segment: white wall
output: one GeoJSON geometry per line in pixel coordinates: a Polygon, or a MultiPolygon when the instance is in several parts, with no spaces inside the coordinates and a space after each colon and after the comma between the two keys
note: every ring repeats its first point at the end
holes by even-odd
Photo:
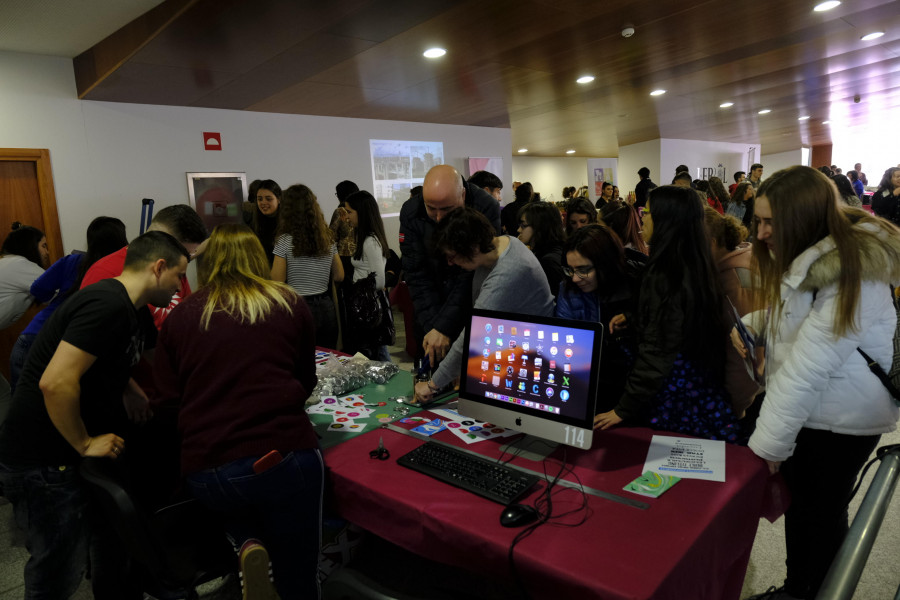
{"type": "Polygon", "coordinates": [[[798,147],[798,149],[791,151],[771,154],[762,156],[759,162],[764,166],[763,179],[768,175],[775,173],[777,171],[791,166],[803,164],[801,151],[798,147]]]}
{"type": "Polygon", "coordinates": [[[747,171],[749,165],[758,160],[760,150],[758,144],[730,143],[695,140],[671,139],[662,139],[661,143],[659,180],[655,180],[657,184],[669,184],[674,176],[676,166],[683,164],[689,167],[693,179],[703,178],[701,169],[706,168],[716,169],[720,167],[724,168],[723,182],[733,182],[733,173],[740,170],[747,171]],[[750,148],[754,148],[752,160],[749,152],[750,148]]]}
{"type": "Polygon", "coordinates": [[[671,182],[671,176],[663,183],[660,172],[661,139],[647,141],[620,147],[618,162],[618,173],[620,193],[620,197],[627,198],[628,192],[633,191],[640,179],[636,172],[644,166],[651,170],[650,179],[658,185],[671,182]]]}
{"type": "MultiPolygon", "coordinates": [[[[84,230],[92,218],[101,214],[118,217],[126,223],[130,238],[138,234],[141,198],[155,198],[155,209],[188,201],[185,172],[247,172],[247,180],[272,178],[285,187],[294,183],[305,183],[317,194],[324,213],[329,216],[336,203],[333,193],[335,184],[344,179],[354,180],[362,189],[371,189],[372,179],[368,139],[443,141],[445,161],[462,171],[467,156],[503,156],[505,173],[496,173],[505,183],[512,181],[511,138],[508,129],[248,112],[211,109],[78,101],[70,59],[0,52],[0,147],[49,148],[50,152],[64,244],[67,250],[84,246],[84,230]],[[222,133],[222,151],[204,151],[202,134],[205,130],[222,133]]],[[[389,242],[397,250],[399,223],[396,217],[384,219],[389,242]]]]}
{"type": "Polygon", "coordinates": [[[512,179],[509,184],[504,179],[504,204],[512,202],[511,187],[511,181],[531,182],[535,192],[540,192],[542,200],[562,201],[562,188],[569,186],[578,187],[591,184],[588,179],[587,164],[587,158],[563,157],[535,157],[513,156],[512,161],[512,179]]]}

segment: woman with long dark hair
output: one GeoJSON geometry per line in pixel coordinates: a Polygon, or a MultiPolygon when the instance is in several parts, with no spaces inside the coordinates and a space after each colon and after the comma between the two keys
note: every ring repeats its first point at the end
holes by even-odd
{"type": "Polygon", "coordinates": [[[879,216],[884,217],[896,225],[900,225],[900,167],[891,167],[885,171],[878,188],[872,197],[871,203],[871,207],[874,213],[879,216]]]}
{"type": "Polygon", "coordinates": [[[276,598],[318,598],[317,564],[320,537],[324,466],[315,432],[303,407],[316,383],[313,319],[306,303],[288,286],[268,279],[269,269],[264,250],[251,230],[242,224],[226,224],[214,228],[198,272],[201,288],[174,309],[162,326],[154,366],[158,393],[153,403],[178,406],[178,427],[181,434],[181,470],[193,495],[222,518],[225,531],[239,555],[245,598],[276,598]],[[262,360],[258,352],[235,352],[236,348],[256,348],[265,354],[262,360]]]}
{"type": "Polygon", "coordinates": [[[887,222],[841,204],[835,185],[819,171],[800,165],[776,172],[762,183],[756,196],[754,258],[759,266],[759,290],[768,307],[743,319],[766,339],[766,397],[748,447],[766,461],[772,474],[780,470],[792,495],[785,522],[787,576],[783,592],[785,598],[814,598],[848,529],[847,506],[860,469],[876,446],[882,433],[894,431],[900,412],[878,377],[871,372],[863,351],[887,371],[891,366],[896,318],[891,285],[900,281],[900,230],[887,222]]]}
{"type": "Polygon", "coordinates": [[[578,229],[564,244],[565,265],[563,269],[567,279],[558,294],[555,315],[560,318],[603,323],[605,331],[600,372],[600,387],[604,392],[597,410],[604,412],[612,409],[622,394],[627,373],[633,364],[636,351],[635,329],[627,324],[634,321],[634,312],[643,262],[629,259],[619,237],[605,224],[594,224],[578,229]]]}
{"type": "Polygon", "coordinates": [[[344,272],[331,231],[326,223],[314,193],[306,185],[296,184],[285,190],[281,207],[281,219],[277,231],[271,275],[273,280],[286,283],[305,299],[312,313],[316,328],[316,345],[331,349],[336,348],[338,336],[338,320],[331,290],[331,281],[339,282],[344,280],[344,272]]]}
{"type": "Polygon", "coordinates": [[[31,285],[44,271],[49,265],[49,251],[44,234],[39,229],[16,222],[12,226],[12,230],[6,237],[0,249],[0,329],[6,328],[19,319],[34,301],[30,291],[31,285]]]}
{"type": "Polygon", "coordinates": [[[613,194],[614,192],[614,187],[612,183],[608,182],[602,182],[601,193],[597,201],[596,200],[595,208],[599,210],[608,203],[614,200],[613,194]]]}
{"type": "Polygon", "coordinates": [[[640,289],[635,326],[639,344],[635,364],[627,378],[624,392],[613,410],[595,416],[595,428],[604,429],[619,423],[648,423],[657,428],[713,439],[739,441],[737,420],[732,411],[724,384],[724,355],[728,333],[723,312],[723,301],[710,251],[709,237],[704,226],[704,202],[693,189],[674,186],[662,186],[651,190],[646,210],[652,214],[650,252],[640,289]]]}
{"type": "Polygon", "coordinates": [[[276,233],[278,225],[280,204],[282,199],[282,189],[275,181],[268,179],[259,182],[256,192],[255,203],[250,213],[248,224],[261,242],[271,266],[273,260],[273,251],[276,233]]]}
{"type": "Polygon", "coordinates": [[[753,217],[755,189],[750,181],[742,181],[736,188],[726,209],[725,214],[736,217],[749,231],[753,217]]]}
{"type": "Polygon", "coordinates": [[[641,232],[641,224],[637,209],[620,200],[616,200],[605,205],[600,211],[600,219],[616,233],[624,247],[627,258],[641,262],[646,262],[649,250],[641,232]]]}
{"type": "Polygon", "coordinates": [[[538,259],[545,274],[552,294],[556,297],[561,283],[565,278],[562,265],[562,252],[565,235],[559,210],[552,204],[544,202],[533,202],[520,210],[519,215],[518,240],[529,247],[538,259]]]}
{"type": "Polygon", "coordinates": [[[859,197],[855,192],[852,184],[850,180],[846,175],[840,174],[836,174],[831,177],[831,180],[835,183],[842,201],[848,206],[859,207],[863,207],[859,197]]]}
{"type": "MultiPolygon", "coordinates": [[[[385,268],[390,252],[377,202],[370,192],[358,191],[347,196],[344,206],[348,216],[349,224],[353,226],[356,238],[355,249],[352,259],[354,284],[373,276],[375,290],[382,296],[385,292],[385,268]]],[[[387,345],[392,342],[393,325],[388,302],[382,302],[383,315],[381,325],[371,330],[366,331],[354,330],[345,332],[344,344],[374,360],[390,362],[391,358],[387,345]],[[385,333],[389,328],[391,333],[385,333]]]]}
{"type": "Polygon", "coordinates": [[[31,346],[46,321],[65,299],[80,288],[85,273],[96,261],[126,246],[128,242],[124,223],[117,218],[101,216],[94,219],[87,228],[87,251],[83,253],[72,253],[57,261],[33,282],[29,291],[38,303],[51,302],[36,315],[18,338],[10,355],[11,386],[13,391],[31,346]]]}

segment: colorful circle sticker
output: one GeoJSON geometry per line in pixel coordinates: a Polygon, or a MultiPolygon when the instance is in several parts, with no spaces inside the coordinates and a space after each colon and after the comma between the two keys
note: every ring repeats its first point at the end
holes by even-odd
{"type": "Polygon", "coordinates": [[[493,428],[491,431],[492,433],[499,434],[504,432],[504,430],[505,429],[497,427],[499,428],[493,428]]]}
{"type": "Polygon", "coordinates": [[[353,424],[348,427],[351,429],[358,429],[362,427],[362,425],[360,424],[353,424]]]}
{"type": "Polygon", "coordinates": [[[352,406],[359,407],[359,406],[363,406],[366,404],[362,401],[352,402],[352,406]]]}
{"type": "Polygon", "coordinates": [[[328,404],[334,404],[337,402],[336,398],[329,397],[322,400],[323,403],[328,404]]]}
{"type": "Polygon", "coordinates": [[[347,413],[348,417],[353,417],[353,418],[361,416],[359,412],[349,412],[351,413],[347,413]]]}
{"type": "Polygon", "coordinates": [[[474,424],[474,421],[468,420],[460,422],[464,425],[469,426],[474,424]]]}
{"type": "Polygon", "coordinates": [[[380,422],[386,423],[391,422],[392,419],[389,417],[382,417],[377,420],[380,422]]]}
{"type": "Polygon", "coordinates": [[[337,422],[342,423],[350,421],[351,420],[347,417],[340,417],[335,419],[336,421],[337,422]]]}
{"type": "Polygon", "coordinates": [[[483,427],[486,428],[492,428],[496,426],[490,423],[484,423],[483,427]]]}
{"type": "Polygon", "coordinates": [[[345,427],[343,424],[339,423],[332,423],[329,428],[334,429],[340,429],[345,427]]]}
{"type": "Polygon", "coordinates": [[[491,436],[491,432],[483,429],[484,430],[479,431],[479,435],[481,435],[484,437],[489,437],[491,436]]]}
{"type": "Polygon", "coordinates": [[[482,428],[479,426],[476,425],[469,428],[470,433],[471,432],[476,432],[481,430],[482,428]]]}
{"type": "Polygon", "coordinates": [[[377,403],[378,406],[386,406],[387,404],[387,402],[383,401],[377,403]]]}
{"type": "Polygon", "coordinates": [[[456,422],[448,422],[447,425],[448,428],[456,428],[460,427],[460,424],[456,422]]]}
{"type": "Polygon", "coordinates": [[[379,419],[387,417],[389,417],[389,415],[385,413],[379,413],[381,414],[376,414],[375,417],[379,419]]]}

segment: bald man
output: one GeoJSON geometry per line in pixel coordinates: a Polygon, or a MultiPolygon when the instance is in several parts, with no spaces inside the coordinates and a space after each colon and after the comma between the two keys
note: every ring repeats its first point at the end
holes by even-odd
{"type": "Polygon", "coordinates": [[[436,224],[454,209],[463,206],[473,207],[486,216],[500,234],[500,210],[497,201],[489,194],[476,186],[467,183],[451,165],[437,165],[426,174],[421,194],[414,196],[404,203],[400,213],[400,241],[403,269],[415,309],[415,337],[421,356],[428,356],[432,369],[447,354],[452,340],[456,338],[464,326],[465,307],[471,306],[471,289],[472,273],[462,271],[459,267],[447,265],[446,261],[432,252],[429,244],[436,224]]]}

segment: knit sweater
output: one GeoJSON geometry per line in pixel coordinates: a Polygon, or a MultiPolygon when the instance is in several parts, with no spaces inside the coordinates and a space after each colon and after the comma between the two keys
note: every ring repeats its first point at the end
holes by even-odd
{"type": "Polygon", "coordinates": [[[154,370],[158,389],[153,405],[179,404],[178,424],[182,437],[182,471],[185,475],[226,464],[239,458],[264,455],[274,449],[284,454],[296,450],[317,447],[317,438],[304,409],[304,403],[317,382],[314,358],[313,320],[306,303],[299,297],[292,298],[292,312],[276,306],[263,321],[249,325],[220,312],[214,313],[207,330],[200,327],[200,319],[208,294],[202,289],[173,310],[163,325],[157,347],[154,370]]]}

